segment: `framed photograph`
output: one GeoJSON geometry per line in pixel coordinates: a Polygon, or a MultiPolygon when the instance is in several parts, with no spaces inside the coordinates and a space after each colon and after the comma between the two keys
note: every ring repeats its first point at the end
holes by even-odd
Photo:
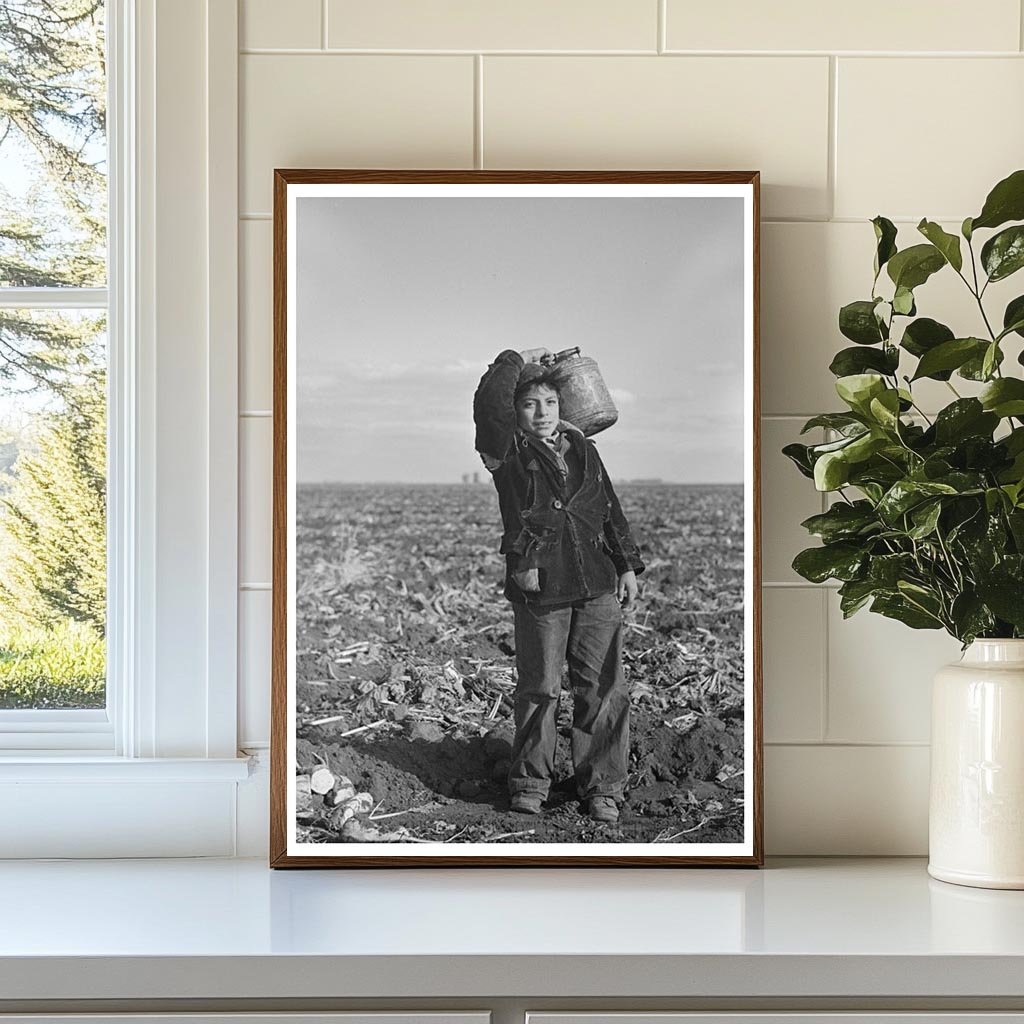
{"type": "Polygon", "coordinates": [[[279,866],[761,865],[762,859],[758,345],[758,172],[572,172],[277,170],[274,206],[274,407],[271,865],[279,866]]]}

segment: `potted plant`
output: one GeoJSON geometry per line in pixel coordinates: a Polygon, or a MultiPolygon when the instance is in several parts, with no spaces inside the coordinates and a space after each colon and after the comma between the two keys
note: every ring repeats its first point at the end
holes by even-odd
{"type": "Polygon", "coordinates": [[[839,312],[839,331],[852,345],[837,352],[830,365],[844,410],[814,416],[803,429],[825,428],[824,444],[789,444],[783,451],[817,489],[834,497],[827,510],[802,524],[823,543],[798,553],[793,569],[810,582],[841,581],[838,593],[844,618],[866,608],[917,629],[944,629],[964,644],[961,661],[938,672],[933,689],[929,872],[943,880],[989,887],[1024,888],[1024,380],[1019,367],[1024,357],[1007,358],[1024,334],[1024,293],[1011,300],[999,316],[986,305],[986,289],[1024,266],[1024,170],[1018,170],[992,188],[979,214],[964,220],[958,236],[926,218],[916,227],[923,239],[899,249],[895,224],[880,215],[872,220],[876,239],[872,296],[846,304],[839,312]],[[975,300],[978,316],[975,328],[946,325],[918,313],[915,290],[938,272],[956,274],[975,300]],[[949,402],[932,417],[923,410],[914,389],[927,379],[949,390],[949,402]]]}

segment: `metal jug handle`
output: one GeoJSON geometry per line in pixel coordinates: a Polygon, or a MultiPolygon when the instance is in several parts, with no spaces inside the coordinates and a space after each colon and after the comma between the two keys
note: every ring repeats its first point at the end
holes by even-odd
{"type": "Polygon", "coordinates": [[[545,365],[553,365],[571,357],[580,354],[580,347],[569,348],[541,358],[541,362],[545,365]]]}

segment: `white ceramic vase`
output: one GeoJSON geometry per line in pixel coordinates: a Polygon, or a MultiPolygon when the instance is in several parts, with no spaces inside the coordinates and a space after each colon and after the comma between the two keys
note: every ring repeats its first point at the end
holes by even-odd
{"type": "Polygon", "coordinates": [[[929,838],[929,874],[946,882],[989,888],[1024,889],[1024,640],[975,640],[957,663],[942,668],[933,683],[929,838]]]}

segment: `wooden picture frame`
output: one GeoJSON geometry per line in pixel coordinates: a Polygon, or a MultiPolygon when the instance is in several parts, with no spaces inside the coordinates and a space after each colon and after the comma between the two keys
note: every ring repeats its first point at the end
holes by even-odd
{"type": "MultiPolygon", "coordinates": [[[[270,865],[274,867],[526,866],[760,866],[763,862],[759,368],[759,172],[339,170],[275,170],[274,211],[273,581],[270,865]],[[383,483],[399,464],[426,481],[437,475],[412,428],[394,424],[392,410],[426,399],[425,435],[450,454],[470,412],[477,376],[503,359],[518,368],[532,343],[553,349],[577,344],[626,378],[641,366],[654,400],[609,383],[621,412],[617,432],[598,436],[624,510],[655,526],[637,539],[652,581],[626,619],[624,652],[634,727],[618,824],[592,820],[565,782],[542,815],[510,815],[504,774],[529,775],[514,718],[510,606],[499,624],[474,620],[474,593],[495,614],[502,579],[497,498],[467,434],[463,477],[448,484],[383,483]],[[658,452],[669,440],[688,474],[742,472],[742,484],[621,481],[628,470],[671,462],[658,452]],[[687,344],[705,354],[707,341],[678,324],[721,323],[721,360],[694,357],[681,374],[687,344]],[[585,338],[572,335],[581,311],[637,325],[624,345],[592,319],[585,338]],[[480,531],[482,512],[459,519],[464,503],[494,512],[488,541],[465,554],[462,531],[480,531]],[[416,366],[433,367],[432,358],[461,375],[459,385],[415,383],[416,366]],[[426,310],[432,325],[416,359],[401,324],[426,310]],[[410,581],[369,551],[416,552],[410,581]],[[390,364],[387,337],[398,338],[412,370],[390,364]],[[679,319],[646,320],[651,294],[679,319]],[[422,519],[426,531],[404,545],[393,539],[422,519]],[[465,361],[447,349],[449,334],[465,337],[465,361]],[[692,608],[672,595],[703,595],[712,608],[692,608]],[[504,750],[485,778],[478,754],[504,750]],[[472,307],[487,330],[470,331],[463,311],[472,307]],[[471,259],[456,242],[483,236],[471,259]],[[564,270],[565,303],[551,280],[564,270]],[[538,338],[537,323],[552,323],[551,336],[538,338]],[[443,582],[449,567],[464,589],[443,582]],[[433,656],[434,633],[449,645],[433,656]]],[[[577,452],[571,422],[546,445],[577,452]]],[[[622,591],[625,566],[606,543],[622,591]]],[[[519,418],[523,449],[532,436],[519,418]]]]}

